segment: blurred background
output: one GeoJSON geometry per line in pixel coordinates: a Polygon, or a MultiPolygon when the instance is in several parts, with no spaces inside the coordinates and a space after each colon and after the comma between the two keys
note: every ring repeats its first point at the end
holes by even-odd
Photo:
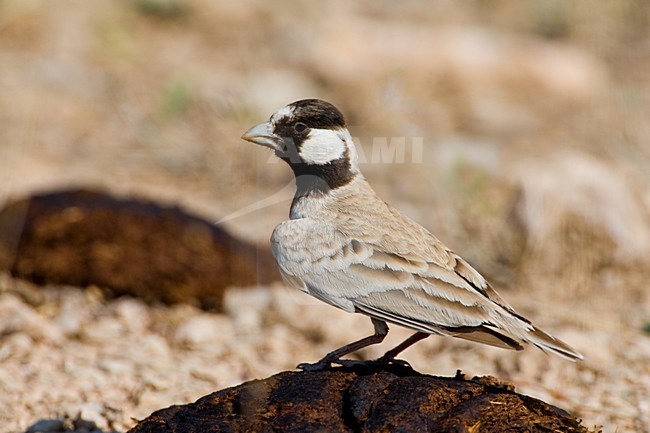
{"type": "MultiPolygon", "coordinates": [[[[266,251],[272,228],[287,217],[292,191],[292,173],[266,150],[240,140],[240,134],[291,101],[308,97],[327,99],[342,110],[363,157],[362,170],[381,197],[422,224],[481,271],[519,312],[582,352],[588,360],[577,365],[547,356],[534,348],[519,354],[443,338],[430,338],[403,354],[418,371],[452,376],[457,368],[471,375],[491,374],[514,383],[518,390],[575,412],[588,426],[603,425],[605,431],[650,431],[650,5],[640,0],[528,0],[318,2],[189,0],[82,1],[0,0],[0,206],[43,192],[82,188],[179,207],[266,251]]],[[[216,313],[187,304],[151,304],[132,297],[106,300],[93,286],[82,292],[63,285],[49,285],[47,298],[24,294],[40,290],[4,271],[0,279],[0,422],[4,431],[20,431],[38,419],[80,414],[106,429],[124,430],[157,408],[193,401],[212,391],[316,360],[333,348],[371,333],[370,322],[287,291],[280,282],[228,289],[216,313]]],[[[409,332],[396,329],[386,345],[362,352],[362,357],[373,358],[409,332]]]]}

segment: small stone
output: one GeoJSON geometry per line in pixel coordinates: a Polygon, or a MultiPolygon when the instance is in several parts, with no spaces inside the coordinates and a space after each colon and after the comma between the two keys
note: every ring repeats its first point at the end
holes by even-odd
{"type": "Polygon", "coordinates": [[[99,367],[103,370],[108,372],[112,374],[121,375],[131,374],[133,370],[134,366],[130,361],[122,359],[116,359],[108,358],[110,359],[105,359],[100,362],[99,367]]]}
{"type": "Polygon", "coordinates": [[[74,422],[75,433],[79,433],[86,432],[90,433],[98,430],[96,423],[93,421],[84,419],[79,416],[74,422]]]}
{"type": "Polygon", "coordinates": [[[89,430],[93,430],[97,428],[96,420],[101,420],[105,419],[105,415],[108,409],[102,404],[98,402],[86,402],[80,406],[79,411],[77,418],[75,422],[75,427],[78,422],[80,426],[85,426],[89,427],[89,430]]]}
{"type": "Polygon", "coordinates": [[[174,336],[175,340],[183,344],[187,344],[191,346],[195,346],[202,345],[221,340],[220,335],[224,333],[228,333],[232,331],[232,324],[225,318],[214,315],[203,314],[189,319],[178,328],[174,336]]]}
{"type": "Polygon", "coordinates": [[[130,332],[141,332],[148,326],[149,322],[148,311],[145,305],[142,301],[131,299],[122,299],[117,301],[116,312],[121,321],[130,332]]]}
{"type": "Polygon", "coordinates": [[[60,343],[63,339],[63,334],[57,325],[53,324],[27,304],[15,295],[7,294],[0,297],[0,334],[24,333],[35,340],[49,341],[55,343],[60,343]]]}
{"type": "Polygon", "coordinates": [[[60,432],[64,431],[64,423],[62,420],[54,419],[43,419],[45,420],[40,420],[30,426],[26,431],[26,433],[41,433],[60,432]]]}

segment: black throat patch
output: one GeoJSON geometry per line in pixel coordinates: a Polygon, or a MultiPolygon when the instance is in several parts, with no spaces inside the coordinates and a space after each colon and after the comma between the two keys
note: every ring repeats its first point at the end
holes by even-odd
{"type": "Polygon", "coordinates": [[[297,185],[296,197],[322,193],[323,194],[346,185],[352,181],[356,175],[351,169],[351,165],[349,157],[349,150],[346,150],[342,157],[328,163],[320,165],[308,164],[301,162],[296,163],[286,160],[293,171],[296,179],[296,187],[297,185]]]}

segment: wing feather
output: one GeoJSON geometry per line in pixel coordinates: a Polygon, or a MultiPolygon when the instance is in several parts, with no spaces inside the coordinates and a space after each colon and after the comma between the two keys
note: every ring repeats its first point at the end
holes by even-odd
{"type": "Polygon", "coordinates": [[[502,347],[521,349],[519,342],[526,341],[570,359],[581,357],[567,345],[532,326],[530,322],[515,312],[473,267],[447,248],[427,230],[376,198],[372,192],[368,202],[357,192],[348,196],[331,198],[334,208],[321,207],[319,218],[301,218],[282,222],[274,231],[272,238],[272,250],[283,276],[288,283],[330,304],[351,312],[360,312],[379,319],[419,331],[448,335],[502,347]],[[353,200],[343,205],[339,203],[346,200],[353,200]]]}

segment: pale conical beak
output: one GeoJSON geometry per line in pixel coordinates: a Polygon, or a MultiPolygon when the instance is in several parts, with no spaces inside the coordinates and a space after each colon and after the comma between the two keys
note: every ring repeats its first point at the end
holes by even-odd
{"type": "Polygon", "coordinates": [[[280,138],[272,132],[271,128],[272,126],[270,122],[264,122],[252,127],[241,136],[241,138],[247,141],[270,148],[275,150],[279,150],[279,144],[280,138]]]}

